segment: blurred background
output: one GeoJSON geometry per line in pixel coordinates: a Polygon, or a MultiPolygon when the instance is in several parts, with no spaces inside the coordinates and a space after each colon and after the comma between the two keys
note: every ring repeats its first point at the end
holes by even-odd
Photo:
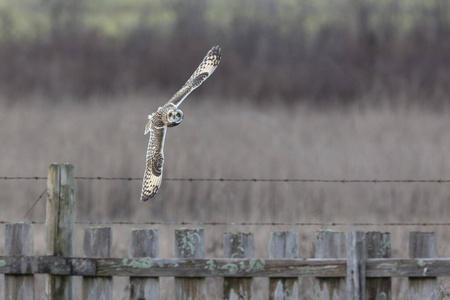
{"type": "Polygon", "coordinates": [[[428,104],[438,105],[444,102],[449,91],[447,70],[449,55],[449,17],[450,3],[446,0],[397,0],[381,1],[359,0],[328,0],[240,1],[198,0],[194,1],[130,0],[23,0],[13,1],[1,0],[0,5],[0,25],[1,91],[12,101],[23,96],[40,94],[57,101],[64,96],[83,101],[92,96],[142,92],[152,87],[161,90],[176,89],[205,51],[215,44],[220,44],[227,56],[216,81],[208,83],[207,93],[229,98],[246,98],[255,103],[277,100],[289,104],[312,101],[316,105],[328,107],[331,101],[339,106],[361,102],[367,94],[388,98],[389,102],[396,102],[399,96],[414,96],[412,102],[427,98],[428,104]]]}
{"type": "MultiPolygon", "coordinates": [[[[450,1],[446,0],[228,0],[113,0],[0,0],[0,176],[45,176],[51,162],[71,162],[75,167],[75,176],[138,177],[143,176],[148,136],[143,135],[148,115],[164,104],[186,81],[212,46],[221,45],[223,60],[213,75],[181,105],[185,118],[182,125],[169,130],[166,140],[164,178],[363,179],[450,179],[450,109],[450,1]]],[[[407,256],[407,233],[413,230],[438,232],[440,256],[450,257],[450,232],[446,226],[331,226],[330,223],[448,222],[450,193],[449,184],[427,183],[312,183],[163,181],[161,189],[154,201],[139,203],[141,181],[76,180],[77,220],[151,222],[318,222],[318,226],[206,226],[207,256],[222,257],[222,233],[226,231],[255,232],[256,256],[267,257],[267,243],[270,231],[293,230],[300,232],[300,257],[313,257],[314,232],[320,229],[355,230],[383,230],[392,232],[393,256],[407,256]]],[[[0,180],[0,221],[45,221],[45,197],[24,217],[46,186],[45,180],[0,180]]],[[[115,256],[126,256],[128,252],[129,228],[115,228],[115,256]]],[[[160,239],[162,257],[173,256],[173,226],[156,226],[166,237],[160,239]]],[[[44,233],[36,225],[36,252],[45,252],[44,233]]],[[[394,299],[404,299],[406,291],[400,280],[396,280],[394,299]]],[[[440,295],[447,298],[449,282],[442,280],[440,295]]]]}

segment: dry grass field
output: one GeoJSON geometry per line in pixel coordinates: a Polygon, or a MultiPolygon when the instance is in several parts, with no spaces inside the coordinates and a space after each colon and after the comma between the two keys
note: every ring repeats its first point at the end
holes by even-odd
{"type": "MultiPolygon", "coordinates": [[[[321,179],[450,179],[450,124],[447,111],[434,111],[413,107],[358,108],[321,110],[311,109],[304,104],[296,106],[279,106],[275,103],[262,106],[251,105],[244,101],[225,99],[219,102],[193,96],[180,106],[186,116],[182,124],[169,130],[166,142],[164,174],[165,178],[284,178],[321,179]]],[[[156,199],[146,203],[139,203],[141,181],[94,181],[78,180],[76,184],[77,220],[142,222],[146,221],[291,222],[347,222],[448,222],[450,185],[446,183],[292,183],[238,182],[190,182],[164,181],[156,199]]],[[[168,99],[169,94],[151,92],[146,96],[127,96],[110,99],[92,99],[82,104],[69,100],[61,100],[60,104],[50,105],[38,98],[23,104],[0,104],[1,176],[45,176],[50,162],[69,162],[75,165],[75,176],[140,177],[143,172],[148,137],[143,135],[147,116],[168,99]]],[[[246,231],[255,232],[256,256],[268,257],[267,246],[270,231],[281,230],[300,231],[301,257],[312,257],[314,232],[320,229],[355,230],[380,230],[392,232],[393,256],[407,256],[407,235],[409,231],[437,231],[439,256],[450,257],[450,232],[448,227],[358,227],[354,226],[334,227],[325,225],[306,227],[284,226],[205,226],[207,242],[207,256],[222,257],[222,234],[226,231],[246,231]]],[[[45,217],[45,199],[41,200],[25,220],[24,215],[45,187],[45,181],[0,180],[0,221],[43,221],[45,217]]],[[[114,256],[128,256],[129,231],[133,226],[114,226],[114,256]]],[[[173,226],[156,226],[161,232],[161,257],[173,256],[173,226]]],[[[43,226],[36,225],[35,252],[45,253],[43,226]]],[[[401,280],[395,280],[395,299],[406,299],[401,280]]],[[[126,294],[125,280],[117,279],[117,295],[124,298],[126,294]]],[[[79,225],[76,238],[81,241],[83,226],[79,225]]],[[[443,280],[441,294],[444,298],[448,287],[443,280]]],[[[77,244],[76,253],[82,255],[81,243],[77,244]]],[[[170,293],[163,293],[163,299],[171,299],[170,293]]],[[[211,293],[220,285],[210,284],[211,293]]],[[[0,242],[0,254],[4,250],[0,242]]],[[[3,241],[3,228],[0,235],[3,241]]]]}

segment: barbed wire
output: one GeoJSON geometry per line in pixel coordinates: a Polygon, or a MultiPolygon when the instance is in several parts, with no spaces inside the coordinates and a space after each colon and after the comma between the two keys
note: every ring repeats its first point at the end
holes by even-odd
{"type": "Polygon", "coordinates": [[[33,209],[41,199],[47,191],[47,189],[44,189],[44,190],[37,199],[36,199],[34,203],[24,216],[23,218],[26,218],[33,209]]]}
{"type": "MultiPolygon", "coordinates": [[[[262,178],[165,178],[164,181],[204,182],[289,182],[312,183],[450,183],[450,179],[313,179],[291,178],[270,178],[266,179],[262,178]]],[[[89,180],[122,181],[141,181],[143,177],[113,177],[91,176],[75,176],[74,179],[79,180],[89,180]]],[[[15,176],[17,177],[1,176],[0,180],[47,180],[47,177],[37,176],[15,176]]]]}
{"type": "MultiPolygon", "coordinates": [[[[201,182],[275,182],[279,183],[283,182],[288,183],[292,182],[307,183],[371,183],[373,184],[382,183],[450,183],[450,180],[444,179],[312,179],[290,178],[280,179],[274,178],[270,179],[256,178],[164,178],[165,181],[201,182]]],[[[122,181],[141,181],[142,177],[113,177],[91,176],[75,176],[74,179],[79,180],[89,180],[122,181]]],[[[0,180],[47,180],[47,177],[37,176],[1,176],[0,180]]],[[[45,189],[35,201],[31,208],[27,212],[23,218],[27,217],[29,214],[41,199],[47,190],[45,189]]],[[[147,225],[156,225],[151,223],[147,225]]],[[[183,223],[178,225],[184,225],[183,223]]],[[[362,223],[360,226],[364,226],[362,223]]]]}
{"type": "Polygon", "coordinates": [[[2,176],[1,175],[0,180],[40,180],[47,179],[47,177],[37,176],[2,176]]]}
{"type": "MultiPolygon", "coordinates": [[[[360,226],[368,227],[372,226],[381,227],[420,226],[450,226],[450,222],[389,222],[383,223],[357,222],[353,223],[347,222],[208,222],[186,221],[152,221],[144,222],[122,221],[75,221],[75,224],[84,225],[163,225],[184,226],[188,225],[195,226],[300,226],[298,227],[311,226],[317,227],[360,226]]],[[[44,225],[45,221],[26,221],[29,223],[39,225],[44,225]]],[[[11,223],[11,221],[0,220],[0,224],[6,224],[11,223]]]]}

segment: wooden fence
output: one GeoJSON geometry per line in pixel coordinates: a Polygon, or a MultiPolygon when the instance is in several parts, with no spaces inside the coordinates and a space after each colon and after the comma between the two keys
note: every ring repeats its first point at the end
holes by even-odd
{"type": "Polygon", "coordinates": [[[252,281],[254,277],[269,277],[268,299],[298,299],[300,293],[298,282],[298,277],[315,277],[315,294],[317,299],[391,299],[391,277],[409,277],[408,299],[438,299],[437,276],[450,276],[450,258],[437,258],[436,234],[417,232],[410,233],[408,258],[391,258],[390,233],[356,231],[347,233],[328,231],[318,231],[315,246],[315,258],[298,258],[298,233],[290,231],[271,233],[269,245],[269,258],[254,258],[254,242],[252,233],[233,232],[225,233],[223,241],[224,258],[205,258],[205,239],[203,228],[175,229],[175,259],[158,259],[158,231],[153,229],[132,229],[131,234],[130,257],[112,258],[112,229],[107,227],[85,228],[83,247],[84,257],[74,257],[74,199],[73,168],[70,164],[50,165],[47,185],[48,189],[46,222],[48,255],[33,255],[33,225],[28,223],[13,223],[5,225],[5,255],[0,256],[0,273],[5,274],[5,299],[34,299],[34,274],[47,274],[46,291],[48,299],[75,299],[73,276],[82,276],[82,299],[114,299],[112,292],[112,276],[129,276],[130,288],[129,299],[159,299],[159,277],[175,277],[174,285],[175,299],[206,299],[205,277],[223,277],[223,294],[215,298],[232,299],[252,299],[252,281]]]}

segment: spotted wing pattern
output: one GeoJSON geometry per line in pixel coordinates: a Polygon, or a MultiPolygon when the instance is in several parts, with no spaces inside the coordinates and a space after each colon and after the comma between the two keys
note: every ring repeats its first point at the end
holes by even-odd
{"type": "Polygon", "coordinates": [[[214,71],[218,65],[220,61],[222,56],[222,52],[219,46],[216,46],[209,50],[206,56],[192,75],[184,85],[168,102],[173,104],[177,107],[181,104],[186,97],[195,89],[203,83],[214,71]]]}
{"type": "Polygon", "coordinates": [[[141,201],[144,202],[155,196],[161,184],[162,179],[164,158],[163,152],[164,144],[167,128],[166,126],[161,127],[157,127],[151,123],[149,132],[150,134],[146,158],[146,165],[143,182],[141,196],[141,201]]]}

